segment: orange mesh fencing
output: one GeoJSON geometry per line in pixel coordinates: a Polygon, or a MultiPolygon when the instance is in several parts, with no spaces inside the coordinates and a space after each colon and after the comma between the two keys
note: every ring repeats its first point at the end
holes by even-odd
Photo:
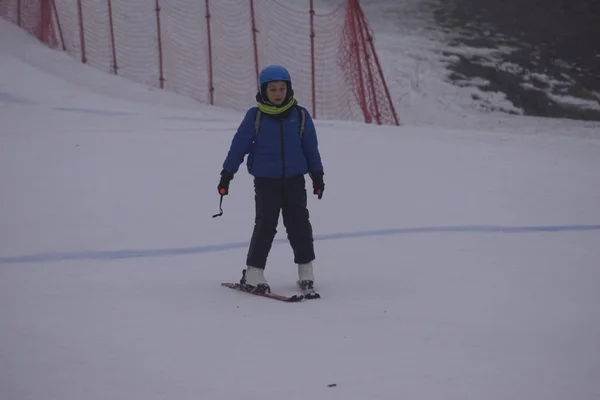
{"type": "Polygon", "coordinates": [[[242,110],[254,103],[259,69],[270,64],[282,64],[291,72],[296,99],[311,111],[313,118],[362,121],[369,123],[400,125],[375,49],[373,34],[358,0],[345,0],[335,9],[320,14],[311,0],[304,4],[277,0],[0,0],[0,16],[18,25],[52,47],[62,49],[75,58],[93,67],[149,86],[161,88],[193,98],[203,103],[242,110]]]}

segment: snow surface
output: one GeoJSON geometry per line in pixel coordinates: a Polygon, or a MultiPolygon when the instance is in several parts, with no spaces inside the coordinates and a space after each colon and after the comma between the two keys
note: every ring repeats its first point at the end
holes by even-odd
{"type": "MultiPolygon", "coordinates": [[[[479,115],[458,107],[454,117],[448,103],[429,103],[400,127],[380,127],[333,121],[316,121],[326,173],[326,191],[322,201],[310,196],[309,204],[316,237],[315,275],[323,299],[288,305],[222,288],[219,283],[240,279],[254,216],[252,181],[242,165],[223,204],[224,216],[210,218],[218,210],[217,177],[241,113],[200,105],[186,98],[140,86],[82,65],[64,54],[47,49],[16,28],[0,20],[0,398],[8,400],[299,399],[461,399],[591,400],[600,398],[600,184],[600,142],[598,124],[498,115],[479,115]]],[[[296,271],[282,225],[267,265],[267,279],[276,292],[294,294],[296,271]]],[[[384,58],[388,72],[397,67],[398,57],[384,58]]],[[[418,82],[429,89],[426,73],[418,82]]],[[[379,43],[395,43],[390,36],[379,43]]]]}

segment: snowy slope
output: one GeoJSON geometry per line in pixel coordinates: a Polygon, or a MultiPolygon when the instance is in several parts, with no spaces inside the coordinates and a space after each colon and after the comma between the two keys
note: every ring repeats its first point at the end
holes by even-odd
{"type": "MultiPolygon", "coordinates": [[[[187,99],[152,90],[101,73],[44,47],[0,20],[0,351],[0,398],[13,400],[176,399],[434,399],[597,399],[600,395],[600,290],[600,248],[600,141],[592,124],[515,117],[502,124],[491,118],[486,129],[461,130],[444,127],[442,119],[395,128],[317,121],[327,185],[323,200],[309,199],[316,240],[316,274],[322,299],[298,304],[285,304],[224,289],[218,283],[239,279],[253,222],[253,183],[243,167],[233,182],[221,219],[210,218],[218,209],[217,176],[241,114],[202,106],[187,99]]],[[[267,268],[267,278],[275,291],[294,293],[295,269],[282,225],[267,268]]],[[[466,115],[479,127],[485,124],[479,116],[466,115]]]]}

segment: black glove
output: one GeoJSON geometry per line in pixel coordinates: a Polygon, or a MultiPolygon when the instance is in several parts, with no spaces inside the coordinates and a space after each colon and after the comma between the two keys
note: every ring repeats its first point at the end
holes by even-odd
{"type": "Polygon", "coordinates": [[[321,199],[323,195],[325,188],[324,179],[323,181],[324,172],[322,171],[313,171],[315,172],[310,172],[309,175],[311,177],[313,185],[313,194],[317,195],[319,200],[320,199],[321,199]]]}
{"type": "Polygon", "coordinates": [[[222,170],[221,174],[221,178],[218,185],[218,193],[223,196],[228,194],[229,192],[229,186],[230,182],[233,178],[233,174],[225,170],[222,170]]]}

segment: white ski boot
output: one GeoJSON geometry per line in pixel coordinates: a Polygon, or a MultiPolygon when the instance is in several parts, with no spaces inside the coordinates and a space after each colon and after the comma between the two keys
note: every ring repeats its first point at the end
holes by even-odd
{"type": "Polygon", "coordinates": [[[301,288],[303,296],[307,299],[311,299],[320,298],[320,295],[314,291],[314,281],[313,264],[314,263],[310,262],[305,264],[298,264],[298,278],[297,285],[301,288]]]}
{"type": "Polygon", "coordinates": [[[249,287],[254,292],[267,293],[271,292],[270,288],[264,276],[264,269],[256,268],[251,266],[247,266],[247,269],[243,271],[243,276],[240,283],[249,287]]]}

